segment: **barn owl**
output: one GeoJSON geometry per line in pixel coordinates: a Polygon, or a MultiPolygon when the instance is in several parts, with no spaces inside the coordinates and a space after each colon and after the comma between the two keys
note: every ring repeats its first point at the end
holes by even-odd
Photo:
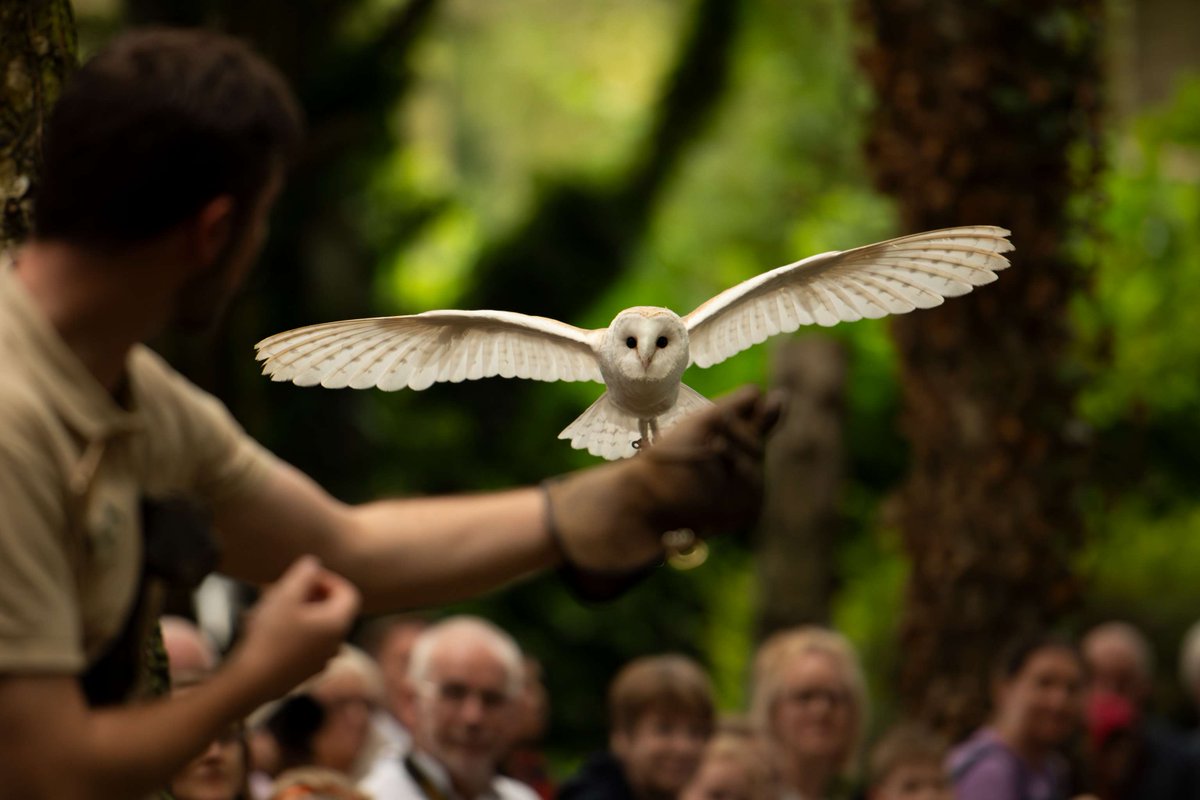
{"type": "Polygon", "coordinates": [[[772,336],[812,324],[824,326],[932,307],[994,280],[1010,264],[1002,254],[1012,249],[1005,228],[973,226],[923,232],[849,250],[827,252],[762,273],[727,289],[683,317],[666,308],[642,306],[622,310],[605,329],[587,330],[548,318],[493,310],[440,310],[411,315],[329,322],[288,331],[266,338],[255,346],[266,376],[307,386],[424,390],[436,382],[457,382],[495,376],[550,381],[595,381],[605,383],[606,391],[558,436],[607,460],[630,456],[682,416],[710,402],[680,381],[688,366],[709,367],[772,336]]]}

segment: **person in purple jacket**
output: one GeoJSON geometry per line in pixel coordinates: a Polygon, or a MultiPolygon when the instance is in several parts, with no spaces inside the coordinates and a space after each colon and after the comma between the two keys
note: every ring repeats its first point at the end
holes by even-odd
{"type": "Polygon", "coordinates": [[[1082,725],[1084,666],[1076,646],[1068,640],[1054,635],[1041,634],[1018,642],[1006,650],[998,666],[993,689],[993,709],[990,721],[950,752],[947,766],[955,785],[957,800],[1062,800],[1068,797],[1068,765],[1062,751],[1082,725]]]}

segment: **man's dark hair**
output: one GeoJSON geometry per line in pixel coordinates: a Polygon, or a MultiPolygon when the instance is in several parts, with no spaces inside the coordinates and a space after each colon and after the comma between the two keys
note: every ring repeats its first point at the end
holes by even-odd
{"type": "Polygon", "coordinates": [[[43,142],[43,165],[35,199],[35,230],[37,237],[99,247],[121,247],[152,239],[193,215],[214,198],[226,193],[235,200],[234,228],[240,231],[274,170],[283,167],[298,146],[302,125],[298,104],[280,73],[243,43],[220,33],[196,29],[148,28],[121,34],[72,76],[50,118],[43,142]]]}

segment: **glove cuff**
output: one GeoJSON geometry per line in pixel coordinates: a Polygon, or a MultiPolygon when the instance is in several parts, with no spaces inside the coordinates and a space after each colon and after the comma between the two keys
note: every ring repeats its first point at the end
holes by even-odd
{"type": "Polygon", "coordinates": [[[644,580],[662,564],[662,560],[657,558],[640,567],[629,570],[601,570],[584,567],[576,563],[570,554],[555,516],[551,485],[558,479],[548,479],[540,484],[543,500],[545,526],[548,534],[558,552],[562,562],[557,571],[560,578],[574,597],[582,602],[593,603],[605,602],[617,598],[644,580]]]}

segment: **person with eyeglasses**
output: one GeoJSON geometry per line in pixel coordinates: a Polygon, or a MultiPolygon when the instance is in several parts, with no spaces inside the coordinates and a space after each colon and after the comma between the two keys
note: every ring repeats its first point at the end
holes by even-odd
{"type": "Polygon", "coordinates": [[[498,773],[499,764],[512,745],[524,673],[521,650],[506,632],[479,617],[459,615],[430,626],[419,636],[412,651],[401,712],[413,738],[410,751],[378,761],[358,786],[376,800],[539,800],[531,788],[498,773]]]}
{"type": "Polygon", "coordinates": [[[803,626],[775,633],[759,649],[754,664],[753,714],[765,737],[781,781],[784,800],[819,800],[844,795],[853,777],[868,712],[866,687],[858,657],[848,639],[835,631],[813,626],[803,626]]]}
{"type": "Polygon", "coordinates": [[[384,694],[383,678],[377,665],[365,652],[349,644],[343,644],[337,655],[332,658],[322,671],[296,689],[296,693],[310,696],[322,708],[321,720],[308,740],[309,764],[341,773],[354,783],[364,777],[376,759],[395,750],[376,723],[375,712],[382,702],[384,694]]]}
{"type": "MultiPolygon", "coordinates": [[[[242,723],[234,722],[222,729],[205,748],[170,780],[170,789],[175,800],[249,800],[247,747],[242,723]]],[[[165,615],[160,622],[174,693],[187,693],[203,682],[217,668],[220,658],[215,646],[202,630],[187,619],[165,615]]]]}

